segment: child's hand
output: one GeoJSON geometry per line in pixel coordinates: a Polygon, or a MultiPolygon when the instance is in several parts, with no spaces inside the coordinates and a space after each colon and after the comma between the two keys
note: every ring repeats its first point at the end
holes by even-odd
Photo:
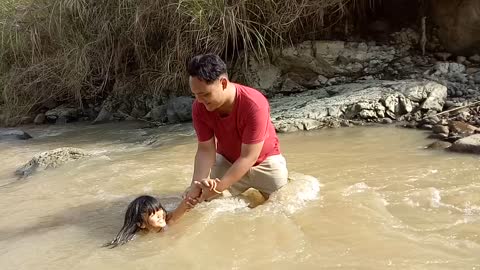
{"type": "Polygon", "coordinates": [[[184,199],[186,206],[187,204],[187,209],[189,210],[195,207],[195,205],[199,202],[196,198],[192,198],[188,197],[184,199]]]}
{"type": "Polygon", "coordinates": [[[187,188],[182,196],[183,199],[191,198],[192,199],[197,199],[200,197],[202,189],[198,186],[196,185],[192,185],[187,188]]]}

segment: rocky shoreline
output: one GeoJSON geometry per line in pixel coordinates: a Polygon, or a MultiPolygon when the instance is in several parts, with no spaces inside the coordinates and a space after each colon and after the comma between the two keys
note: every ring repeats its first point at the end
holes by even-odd
{"type": "MultiPolygon", "coordinates": [[[[272,51],[269,58],[259,60],[252,57],[243,59],[231,65],[231,76],[233,81],[238,81],[260,90],[270,99],[272,120],[278,132],[290,132],[323,128],[373,124],[393,124],[409,128],[418,128],[432,131],[431,137],[440,141],[428,147],[435,148],[445,148],[455,151],[479,153],[476,148],[480,141],[475,133],[479,132],[480,120],[480,55],[456,56],[442,52],[424,55],[416,48],[420,37],[408,28],[400,32],[392,34],[391,43],[379,45],[374,42],[308,41],[279,50],[272,51]]],[[[25,121],[37,124],[63,124],[75,121],[90,121],[94,123],[129,120],[142,120],[156,126],[190,121],[192,97],[185,96],[166,99],[146,96],[117,97],[110,96],[100,104],[88,104],[83,110],[65,105],[45,104],[43,112],[25,121]]],[[[0,138],[11,137],[29,137],[7,130],[0,134],[0,138]]]]}

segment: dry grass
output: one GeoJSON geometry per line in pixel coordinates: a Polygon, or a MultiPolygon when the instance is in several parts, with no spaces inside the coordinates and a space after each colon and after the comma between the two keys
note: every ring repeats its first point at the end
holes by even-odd
{"type": "Polygon", "coordinates": [[[377,0],[138,0],[37,0],[33,1],[5,0],[0,6],[0,24],[2,28],[0,44],[0,83],[4,113],[10,125],[17,124],[23,116],[36,112],[44,102],[50,99],[61,102],[68,102],[81,107],[86,100],[99,99],[112,92],[119,95],[137,91],[158,96],[187,93],[185,70],[185,62],[196,53],[213,52],[221,54],[227,59],[234,59],[242,54],[260,57],[266,54],[269,48],[309,37],[305,33],[317,33],[340,21],[343,15],[354,9],[359,12],[375,4],[377,0]]]}

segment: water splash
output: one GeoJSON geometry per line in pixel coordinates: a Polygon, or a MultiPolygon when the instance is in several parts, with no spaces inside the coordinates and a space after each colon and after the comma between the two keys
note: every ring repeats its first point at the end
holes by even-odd
{"type": "Polygon", "coordinates": [[[351,196],[352,194],[365,192],[366,191],[370,189],[370,187],[364,182],[359,182],[361,183],[357,183],[348,187],[343,191],[342,195],[345,197],[351,196]]]}
{"type": "Polygon", "coordinates": [[[289,183],[276,192],[271,195],[269,199],[263,204],[253,209],[248,207],[252,202],[256,200],[253,196],[241,197],[228,197],[214,200],[200,204],[195,209],[206,214],[206,219],[211,220],[224,213],[233,213],[253,211],[263,214],[279,213],[292,214],[304,208],[308,202],[318,199],[320,190],[320,182],[315,177],[298,173],[291,173],[290,176],[289,183]]]}
{"type": "Polygon", "coordinates": [[[321,185],[318,179],[312,176],[298,173],[290,173],[290,180],[288,184],[278,191],[272,194],[267,202],[259,207],[261,209],[268,212],[277,213],[282,212],[288,214],[292,214],[304,208],[308,202],[318,199],[321,185]]]}

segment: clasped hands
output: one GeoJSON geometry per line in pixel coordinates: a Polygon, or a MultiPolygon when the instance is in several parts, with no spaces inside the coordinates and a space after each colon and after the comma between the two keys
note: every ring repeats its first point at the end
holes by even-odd
{"type": "Polygon", "coordinates": [[[220,181],[218,178],[214,179],[206,178],[199,181],[193,181],[192,185],[186,189],[182,197],[187,200],[187,204],[191,207],[194,207],[196,204],[210,199],[216,195],[223,193],[217,190],[217,186],[220,181]]]}

